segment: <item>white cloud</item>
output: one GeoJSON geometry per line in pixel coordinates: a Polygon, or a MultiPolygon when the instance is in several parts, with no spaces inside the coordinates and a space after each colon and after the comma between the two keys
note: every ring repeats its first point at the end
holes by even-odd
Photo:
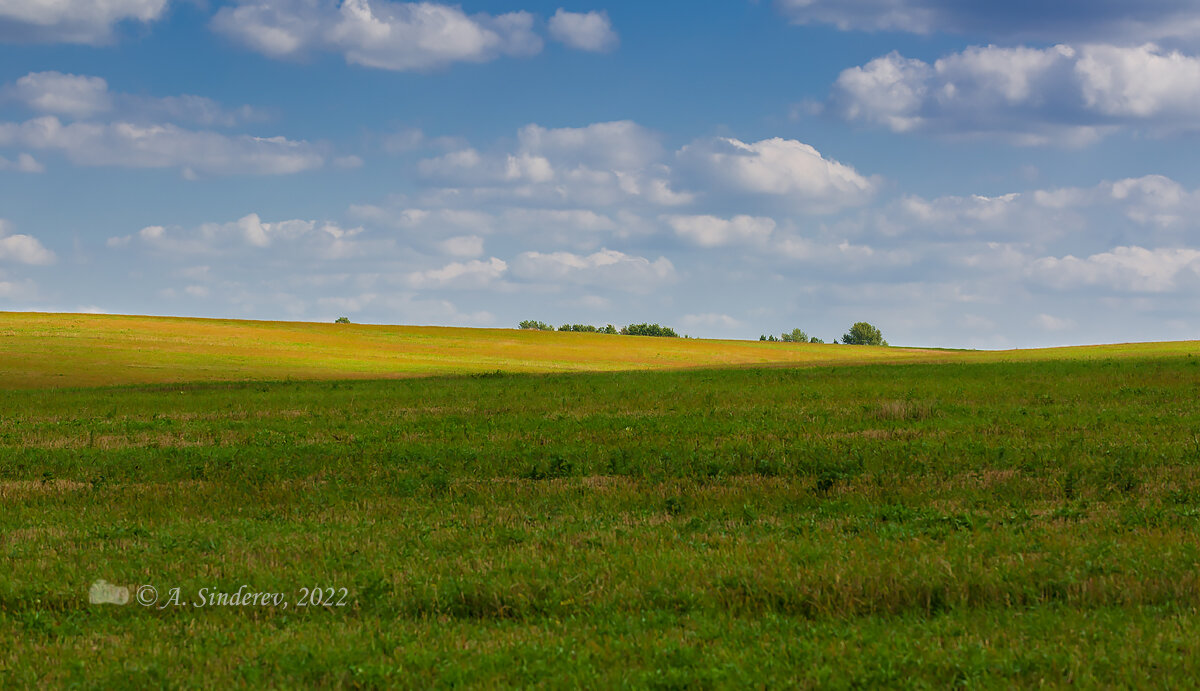
{"type": "Polygon", "coordinates": [[[475,149],[469,148],[455,151],[437,157],[424,159],[418,163],[418,170],[424,177],[442,179],[455,182],[486,181],[490,178],[503,177],[494,173],[490,176],[482,170],[484,159],[475,149]]]}
{"type": "Polygon", "coordinates": [[[230,136],[212,132],[188,130],[174,125],[143,125],[126,122],[102,123],[80,122],[64,124],[55,116],[46,116],[20,123],[0,123],[0,145],[18,145],[30,148],[60,151],[78,165],[152,168],[177,167],[190,171],[215,174],[289,174],[321,167],[324,156],[306,142],[288,140],[282,137],[262,138],[243,135],[230,136]]]}
{"type": "Polygon", "coordinates": [[[555,39],[573,48],[594,52],[602,52],[611,50],[617,46],[619,39],[612,27],[607,13],[594,11],[583,13],[569,12],[561,8],[549,19],[549,34],[555,39]]]}
{"type": "Polygon", "coordinates": [[[619,180],[622,187],[629,190],[632,195],[641,195],[648,201],[659,206],[680,206],[692,203],[697,196],[693,193],[673,190],[667,180],[660,178],[651,179],[644,183],[635,176],[619,176],[619,180]]]}
{"type": "Polygon", "coordinates": [[[619,290],[643,292],[658,284],[674,280],[676,273],[673,265],[665,256],[653,261],[643,257],[628,255],[618,251],[604,249],[589,255],[582,255],[566,252],[543,253],[537,252],[524,252],[513,261],[512,272],[514,276],[529,281],[554,283],[563,282],[590,285],[598,285],[619,290]]]}
{"type": "Polygon", "coordinates": [[[763,243],[769,238],[776,225],[775,221],[771,218],[740,215],[727,219],[709,215],[669,215],[662,217],[678,236],[702,247],[715,247],[732,244],[763,243]]]}
{"type": "Polygon", "coordinates": [[[839,267],[839,270],[854,270],[866,267],[895,266],[912,265],[915,257],[913,251],[905,249],[895,249],[880,251],[869,245],[854,243],[845,238],[839,241],[815,240],[794,235],[779,238],[773,245],[771,249],[779,256],[810,263],[839,267]]]}
{"type": "Polygon", "coordinates": [[[505,181],[539,183],[551,182],[555,177],[555,172],[548,159],[543,157],[526,154],[522,154],[518,156],[509,155],[505,163],[503,177],[505,181]]]}
{"type": "Polygon", "coordinates": [[[888,55],[871,61],[864,66],[849,68],[840,74],[834,86],[834,102],[844,117],[853,120],[866,120],[882,124],[897,132],[904,132],[922,125],[922,113],[930,88],[928,84],[932,70],[931,66],[919,60],[905,58],[895,52],[888,55]]]}
{"type": "Polygon", "coordinates": [[[993,196],[974,195],[940,197],[928,200],[917,196],[905,196],[891,202],[877,213],[876,226],[884,235],[933,238],[978,238],[990,241],[1028,240],[1044,243],[1084,229],[1087,223],[1079,214],[1065,207],[1051,207],[1039,203],[1039,191],[1032,194],[1010,193],[993,196]]]}
{"type": "Polygon", "coordinates": [[[1086,107],[1106,115],[1128,118],[1154,118],[1169,114],[1194,119],[1200,110],[1200,59],[1184,55],[1177,51],[1166,52],[1151,43],[1140,47],[1092,46],[1083,49],[1075,68],[1086,107]]]}
{"type": "Polygon", "coordinates": [[[492,214],[472,209],[434,209],[403,206],[353,205],[349,208],[351,215],[362,220],[406,231],[420,231],[420,235],[426,237],[468,234],[489,233],[494,230],[495,220],[492,214]]]}
{"type": "Polygon", "coordinates": [[[748,144],[733,138],[718,138],[694,143],[683,148],[679,155],[686,166],[710,179],[720,192],[737,192],[786,198],[788,203],[819,212],[835,210],[865,203],[874,191],[874,184],[850,166],[824,158],[814,147],[795,140],[772,138],[748,144]]]}
{"type": "Polygon", "coordinates": [[[1067,188],[1035,191],[1032,197],[1037,207],[1054,210],[1062,210],[1079,214],[1102,211],[1106,213],[1115,213],[1132,221],[1142,228],[1136,235],[1136,239],[1141,240],[1147,237],[1146,231],[1159,232],[1161,240],[1177,241],[1183,239],[1178,232],[1197,227],[1195,220],[1200,217],[1200,190],[1189,191],[1172,179],[1159,175],[1150,175],[1102,183],[1091,188],[1067,188]],[[1160,231],[1173,231],[1174,235],[1160,231]]]}
{"type": "Polygon", "coordinates": [[[547,128],[534,124],[527,125],[517,133],[521,152],[545,157],[563,166],[585,166],[597,169],[624,170],[638,170],[662,158],[662,147],[657,136],[631,120],[598,123],[576,128],[547,128]]]}
{"type": "Polygon", "coordinates": [[[89,44],[102,44],[112,41],[116,24],[124,21],[150,22],[159,19],[167,8],[167,0],[105,0],[101,2],[94,0],[4,0],[0,5],[0,41],[27,42],[55,42],[89,44]]]}
{"type": "MultiPolygon", "coordinates": [[[[274,241],[280,240],[293,239],[312,232],[316,222],[299,220],[290,220],[274,223],[263,222],[258,215],[252,213],[241,218],[233,224],[246,243],[256,247],[267,247],[274,241]]],[[[201,234],[216,235],[229,226],[210,226],[202,227],[201,234]]]]}
{"type": "Polygon", "coordinates": [[[508,269],[507,263],[500,259],[493,257],[487,260],[473,260],[466,262],[453,262],[441,268],[411,273],[408,277],[408,282],[412,287],[421,289],[442,288],[478,289],[487,287],[504,276],[508,269]]]}
{"type": "Polygon", "coordinates": [[[265,113],[249,106],[227,109],[211,99],[187,94],[160,98],[111,92],[105,79],[98,77],[49,71],[28,73],[3,89],[4,95],[39,113],[63,116],[75,119],[85,119],[104,113],[111,113],[110,118],[144,122],[166,119],[171,121],[193,123],[205,126],[228,126],[265,119],[265,113]]]}
{"type": "Polygon", "coordinates": [[[38,112],[84,117],[112,109],[112,102],[106,81],[100,77],[85,76],[49,71],[28,74],[18,79],[8,90],[12,97],[38,112]]]}
{"type": "Polygon", "coordinates": [[[23,152],[18,155],[15,161],[9,160],[0,155],[0,171],[12,171],[28,173],[40,173],[45,172],[45,166],[35,159],[32,155],[23,152]]]}
{"type": "Polygon", "coordinates": [[[387,0],[347,0],[339,4],[330,0],[249,0],[219,10],[212,23],[217,30],[252,49],[271,57],[282,58],[317,50],[340,52],[349,63],[382,69],[403,71],[432,69],[458,62],[486,62],[502,55],[523,56],[535,54],[542,49],[542,41],[533,31],[533,16],[522,11],[493,16],[484,14],[467,15],[458,7],[430,2],[391,2],[387,0]]]}
{"type": "Polygon", "coordinates": [[[922,131],[952,135],[975,134],[1001,135],[1020,145],[1085,145],[1120,127],[1143,127],[1158,132],[1197,128],[1196,116],[1200,111],[1200,59],[1148,44],[1136,47],[1059,45],[1048,48],[977,46],[938,59],[931,65],[919,60],[908,59],[895,52],[842,72],[833,87],[829,107],[845,119],[879,125],[897,132],[922,131]]]}
{"type": "Polygon", "coordinates": [[[177,96],[157,97],[147,97],[124,94],[113,94],[117,110],[134,120],[143,121],[152,121],[164,119],[176,122],[185,122],[207,127],[231,127],[242,123],[263,121],[269,119],[268,114],[260,109],[246,105],[228,109],[210,98],[187,94],[177,96]]]}
{"type": "Polygon", "coordinates": [[[1151,250],[1135,246],[1115,248],[1111,251],[1092,255],[1083,259],[1068,255],[1062,258],[1044,257],[1034,262],[1030,271],[1035,280],[1063,289],[1085,286],[1099,286],[1120,291],[1151,293],[1169,292],[1176,288],[1178,281],[1189,274],[1193,277],[1200,276],[1200,251],[1188,248],[1164,249],[1151,250]]]}
{"type": "Polygon", "coordinates": [[[23,234],[13,234],[11,223],[0,218],[0,261],[9,261],[32,265],[46,265],[54,263],[56,259],[54,253],[45,248],[37,239],[32,236],[23,234]]]}
{"type": "Polygon", "coordinates": [[[1193,41],[1200,36],[1200,8],[1193,3],[1176,0],[1140,0],[1136,2],[1097,2],[1093,0],[1064,0],[1024,3],[1016,10],[1011,4],[992,2],[963,2],[959,0],[776,0],[779,7],[797,24],[831,24],[842,30],[897,31],[925,34],[943,32],[986,36],[1001,39],[1034,39],[1044,41],[1077,40],[1090,42],[1113,41],[1128,43],[1165,39],[1193,41]]]}
{"type": "Polygon", "coordinates": [[[482,255],[484,251],[484,241],[482,237],[475,235],[468,236],[457,236],[449,238],[438,244],[444,253],[454,256],[470,258],[478,257],[482,255]]]}
{"type": "Polygon", "coordinates": [[[591,124],[576,128],[547,128],[534,124],[521,128],[517,134],[518,146],[511,152],[487,153],[468,147],[419,161],[417,170],[428,182],[453,188],[470,188],[473,198],[520,199],[525,206],[535,202],[559,206],[580,204],[602,206],[637,200],[660,206],[673,206],[689,203],[694,197],[690,193],[677,191],[672,187],[670,167],[663,163],[664,153],[657,135],[629,120],[591,124]]]}
{"type": "MultiPolygon", "coordinates": [[[[133,234],[108,238],[106,245],[111,248],[122,248],[136,240],[139,244],[172,254],[197,254],[244,253],[246,248],[263,249],[282,246],[304,246],[321,259],[341,259],[362,253],[355,238],[363,232],[361,228],[345,229],[334,223],[295,219],[272,222],[263,221],[257,213],[251,213],[231,222],[202,224],[193,230],[155,225],[145,227],[133,234]]],[[[207,277],[208,267],[193,267],[188,275],[195,277],[207,277]]]]}

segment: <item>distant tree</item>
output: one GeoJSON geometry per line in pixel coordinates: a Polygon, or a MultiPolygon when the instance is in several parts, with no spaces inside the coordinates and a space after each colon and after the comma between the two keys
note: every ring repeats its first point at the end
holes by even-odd
{"type": "Polygon", "coordinates": [[[809,339],[810,344],[811,343],[816,344],[824,344],[825,342],[817,337],[814,336],[809,339]]]}
{"type": "Polygon", "coordinates": [[[555,329],[544,322],[532,320],[527,320],[519,322],[518,329],[527,330],[552,331],[555,329]]]}
{"type": "Polygon", "coordinates": [[[345,316],[339,316],[335,321],[335,323],[342,324],[347,324],[351,323],[350,319],[345,316]]]}
{"type": "Polygon", "coordinates": [[[618,335],[619,333],[617,329],[612,324],[608,324],[602,331],[602,333],[613,335],[618,335]]]}
{"type": "Polygon", "coordinates": [[[809,341],[809,337],[801,328],[795,328],[789,333],[782,334],[780,340],[784,342],[790,342],[805,343],[809,341]]]}
{"type": "Polygon", "coordinates": [[[850,345],[864,345],[887,346],[888,344],[883,338],[879,329],[866,322],[858,322],[853,325],[848,333],[842,336],[842,343],[850,345]]]}
{"type": "Polygon", "coordinates": [[[678,334],[670,327],[664,327],[657,324],[644,324],[629,325],[621,329],[621,334],[626,335],[666,337],[673,337],[677,338],[678,334]]]}
{"type": "Polygon", "coordinates": [[[760,335],[759,341],[766,341],[767,339],[766,335],[760,335]]]}

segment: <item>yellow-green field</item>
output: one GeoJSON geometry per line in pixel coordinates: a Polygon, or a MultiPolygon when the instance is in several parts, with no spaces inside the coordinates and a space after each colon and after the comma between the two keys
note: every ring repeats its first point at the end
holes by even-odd
{"type": "Polygon", "coordinates": [[[276,322],[106,315],[20,313],[0,313],[0,386],[7,388],[65,387],[203,381],[370,379],[487,372],[572,372],[717,367],[1021,360],[1167,355],[1196,351],[1195,342],[1117,345],[1011,351],[959,351],[894,347],[888,348],[719,340],[651,338],[581,333],[435,327],[276,322]]]}

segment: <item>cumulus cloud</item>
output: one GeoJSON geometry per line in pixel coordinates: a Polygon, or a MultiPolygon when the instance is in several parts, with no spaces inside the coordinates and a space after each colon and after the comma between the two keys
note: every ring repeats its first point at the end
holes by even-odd
{"type": "Polygon", "coordinates": [[[104,78],[48,71],[29,73],[2,90],[4,95],[36,112],[76,119],[83,119],[110,112],[112,117],[139,121],[162,120],[193,123],[205,126],[233,126],[240,123],[265,119],[265,114],[258,109],[249,106],[227,109],[211,99],[189,94],[164,97],[152,97],[111,92],[104,78]]]}
{"type": "Polygon", "coordinates": [[[0,218],[0,261],[6,261],[32,265],[46,265],[54,263],[56,259],[54,253],[45,248],[37,239],[29,235],[12,233],[12,224],[0,218]]]}
{"type": "Polygon", "coordinates": [[[428,182],[449,187],[470,187],[476,198],[506,198],[560,205],[584,204],[600,206],[638,200],[654,205],[671,206],[689,203],[693,198],[691,194],[673,189],[670,167],[663,162],[664,152],[656,134],[630,121],[616,121],[571,128],[548,128],[532,124],[519,129],[515,150],[484,153],[470,146],[420,161],[417,169],[428,182]]]}
{"type": "Polygon", "coordinates": [[[171,124],[145,125],[127,122],[100,123],[86,122],[63,123],[55,116],[45,116],[20,123],[0,123],[0,146],[20,146],[35,149],[59,151],[76,164],[91,166],[115,166],[145,168],[178,167],[189,173],[233,174],[238,173],[266,175],[294,173],[321,167],[325,157],[307,142],[289,140],[282,137],[261,138],[243,135],[231,136],[208,131],[188,130],[171,124]]]}
{"type": "Polygon", "coordinates": [[[1085,228],[1087,221],[1071,208],[1044,205],[1039,201],[1041,192],[1029,193],[1011,193],[996,195],[947,196],[928,199],[913,195],[906,195],[890,202],[876,214],[875,226],[884,236],[909,237],[915,235],[932,239],[980,239],[999,242],[1026,241],[1048,242],[1085,228]]]}
{"type": "Polygon", "coordinates": [[[1116,247],[1111,251],[1080,258],[1069,255],[1061,258],[1045,257],[1034,262],[1030,273],[1037,280],[1054,287],[1064,289],[1086,286],[1098,286],[1120,291],[1148,293],[1160,293],[1174,290],[1181,279],[1200,277],[1200,251],[1188,248],[1171,248],[1150,250],[1142,247],[1116,247]]]}
{"type": "Polygon", "coordinates": [[[0,41],[93,44],[103,44],[113,41],[116,26],[123,21],[147,23],[160,19],[167,7],[167,0],[107,0],[100,2],[93,0],[56,0],[52,2],[21,0],[8,0],[0,3],[0,41]]]}
{"type": "Polygon", "coordinates": [[[32,155],[23,152],[18,154],[16,160],[10,160],[0,155],[0,171],[13,171],[27,173],[40,173],[45,172],[45,166],[35,159],[32,155]]]}
{"type": "Polygon", "coordinates": [[[842,30],[897,31],[921,34],[954,33],[1005,39],[1056,41],[1063,40],[1139,42],[1168,39],[1193,40],[1200,37],[1200,6],[1177,0],[1141,0],[1135,3],[1088,0],[1063,0],[1021,3],[1017,9],[1011,4],[992,2],[962,2],[958,0],[776,0],[782,11],[796,24],[830,24],[842,30]]]}
{"type": "Polygon", "coordinates": [[[874,192],[875,184],[852,167],[823,157],[814,147],[795,140],[776,138],[747,143],[731,138],[716,138],[697,142],[684,147],[678,154],[682,164],[718,188],[717,192],[738,193],[785,198],[792,204],[817,212],[834,210],[865,203],[874,192]]]}
{"type": "Polygon", "coordinates": [[[628,255],[618,251],[604,249],[589,255],[581,255],[568,252],[541,253],[536,251],[522,253],[513,261],[512,272],[515,277],[535,282],[562,282],[586,285],[599,285],[620,290],[643,292],[656,285],[674,280],[676,275],[673,264],[663,256],[653,261],[643,257],[628,255]]]}
{"type": "Polygon", "coordinates": [[[622,204],[641,204],[660,207],[683,207],[705,200],[738,200],[760,206],[766,199],[791,211],[826,213],[866,203],[876,191],[877,182],[858,173],[852,166],[827,158],[811,146],[795,140],[776,138],[747,143],[733,138],[701,139],[668,156],[656,134],[628,120],[568,128],[548,128],[534,124],[520,129],[515,150],[489,153],[470,146],[419,161],[418,170],[426,182],[449,189],[461,200],[465,190],[474,201],[521,200],[524,205],[613,207],[622,204]]]}
{"type": "Polygon", "coordinates": [[[412,287],[422,289],[438,288],[475,289],[485,288],[503,277],[508,270],[508,264],[503,260],[493,257],[487,260],[473,260],[465,262],[453,262],[437,269],[410,273],[407,280],[412,287]]]}
{"type": "Polygon", "coordinates": [[[84,117],[111,109],[112,103],[106,80],[98,77],[75,75],[51,71],[26,74],[17,80],[8,90],[11,96],[39,112],[84,117]]]}
{"type": "Polygon", "coordinates": [[[458,7],[431,2],[392,2],[388,0],[346,0],[340,3],[330,0],[247,0],[234,6],[222,8],[214,17],[213,25],[216,30],[252,49],[270,57],[285,58],[316,51],[330,51],[342,54],[347,62],[375,68],[400,71],[425,71],[458,62],[485,62],[503,55],[524,56],[539,53],[543,43],[533,30],[534,16],[524,11],[497,15],[478,14],[468,15],[458,7]]]}
{"type": "Polygon", "coordinates": [[[607,13],[594,11],[583,13],[569,12],[561,8],[549,19],[549,34],[555,39],[573,48],[586,51],[601,52],[611,50],[617,46],[619,39],[611,24],[607,13]]]}
{"type": "Polygon", "coordinates": [[[702,247],[715,247],[733,244],[750,244],[766,242],[777,225],[771,218],[740,215],[727,219],[709,215],[667,215],[662,218],[674,231],[676,235],[702,247]]]}
{"type": "Polygon", "coordinates": [[[948,134],[1000,134],[1019,144],[1038,145],[1051,143],[1086,144],[1120,127],[1141,127],[1160,132],[1196,128],[1196,115],[1200,110],[1200,59],[1147,44],[1130,48],[1106,45],[1058,46],[1048,48],[977,46],[943,57],[931,64],[905,57],[895,52],[842,72],[833,86],[828,108],[845,119],[882,126],[896,132],[921,131],[948,134]]]}
{"type": "Polygon", "coordinates": [[[247,247],[261,249],[283,245],[307,245],[323,258],[338,259],[359,254],[354,238],[362,232],[361,228],[345,229],[335,223],[295,219],[272,222],[263,221],[257,213],[251,213],[229,223],[205,223],[192,230],[176,227],[168,228],[161,225],[148,226],[131,235],[110,237],[107,241],[108,247],[117,248],[129,245],[133,242],[172,254],[213,254],[244,251],[247,247]]]}
{"type": "Polygon", "coordinates": [[[517,133],[521,151],[546,157],[566,164],[583,165],[599,169],[631,170],[644,167],[661,158],[662,147],[656,135],[633,121],[620,121],[596,123],[576,128],[546,128],[532,123],[524,127],[517,133]]]}
{"type": "Polygon", "coordinates": [[[1189,190],[1176,181],[1162,175],[1150,175],[1104,183],[1088,188],[1062,188],[1036,191],[1029,197],[1035,206],[1048,210],[1056,210],[1074,214],[1102,214],[1110,219],[1114,217],[1127,219],[1135,224],[1119,235],[1127,242],[1141,242],[1153,237],[1162,242],[1178,242],[1191,240],[1193,231],[1200,230],[1197,220],[1200,216],[1200,190],[1189,190]]]}

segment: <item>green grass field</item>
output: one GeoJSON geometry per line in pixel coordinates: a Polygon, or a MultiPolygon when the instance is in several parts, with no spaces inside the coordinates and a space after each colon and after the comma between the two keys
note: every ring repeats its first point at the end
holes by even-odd
{"type": "Polygon", "coordinates": [[[1191,686],[1200,664],[1200,343],[1179,343],[991,353],[651,339],[496,331],[162,320],[143,318],[0,314],[0,687],[428,687],[432,685],[697,688],[763,686],[838,687],[1191,686]],[[130,589],[152,584],[163,601],[178,587],[181,606],[89,604],[88,588],[98,578],[130,589]],[[284,595],[290,606],[193,606],[201,593],[241,588],[284,595]],[[304,589],[331,588],[345,606],[298,606],[304,589]]]}

